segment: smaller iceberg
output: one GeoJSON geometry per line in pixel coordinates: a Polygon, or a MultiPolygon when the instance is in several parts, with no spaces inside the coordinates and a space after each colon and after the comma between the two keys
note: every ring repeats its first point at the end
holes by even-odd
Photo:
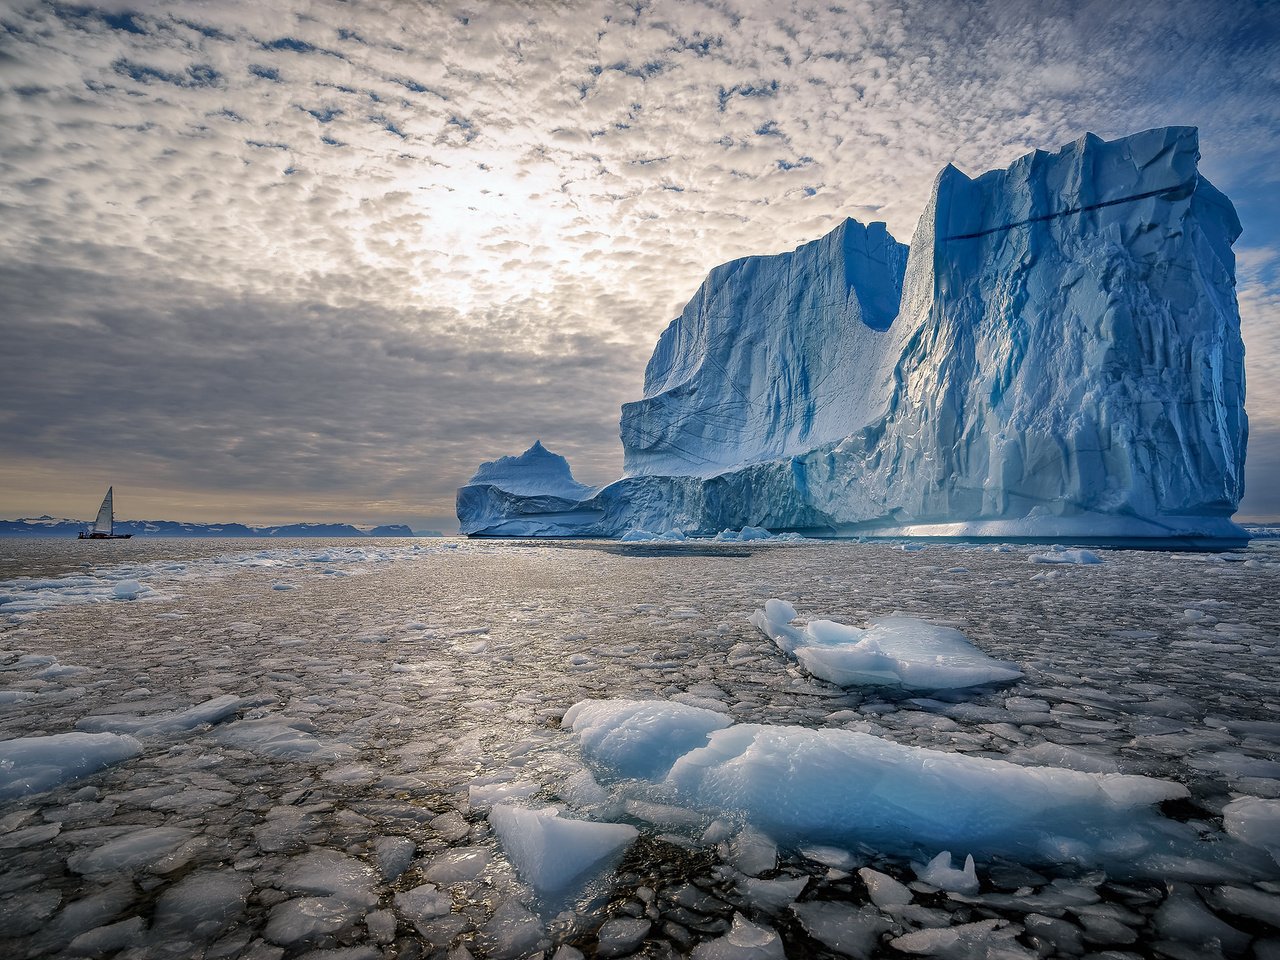
{"type": "Polygon", "coordinates": [[[506,456],[482,463],[470,480],[457,492],[457,510],[462,534],[506,537],[575,535],[584,526],[597,519],[598,511],[582,507],[598,491],[574,479],[566,458],[547,450],[538,440],[519,456],[506,456]]]}
{"type": "Polygon", "coordinates": [[[1023,675],[1017,664],[993,659],[976,647],[958,630],[910,617],[893,616],[874,621],[864,629],[829,620],[813,620],[802,627],[791,626],[797,615],[793,605],[774,598],[750,616],[750,622],[786,652],[794,655],[810,674],[840,686],[896,686],[911,690],[934,690],[957,689],[1016,680],[1023,675]]]}
{"type": "Polygon", "coordinates": [[[594,493],[595,489],[575,481],[566,458],[547,450],[538,440],[520,455],[503,457],[482,463],[468,483],[495,486],[509,493],[525,496],[550,496],[575,501],[584,499],[594,493]]]}

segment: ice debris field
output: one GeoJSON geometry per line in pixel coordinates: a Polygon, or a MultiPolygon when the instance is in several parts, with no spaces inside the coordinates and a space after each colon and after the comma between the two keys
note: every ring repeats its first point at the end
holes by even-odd
{"type": "Polygon", "coordinates": [[[1043,547],[785,542],[747,537],[693,545],[675,542],[313,544],[222,554],[215,543],[132,544],[119,562],[82,566],[84,554],[50,542],[5,543],[0,568],[0,949],[2,957],[493,958],[654,957],[1275,957],[1280,949],[1280,687],[1280,541],[1264,540],[1230,554],[1047,550],[1043,547]]]}

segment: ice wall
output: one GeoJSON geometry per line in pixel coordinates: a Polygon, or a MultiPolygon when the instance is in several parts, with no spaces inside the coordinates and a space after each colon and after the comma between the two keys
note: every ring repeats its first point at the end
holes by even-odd
{"type": "Polygon", "coordinates": [[[887,330],[898,312],[907,248],[890,237],[883,222],[865,226],[848,219],[825,237],[780,255],[748,257],[715,268],[682,313],[661,336],[646,369],[644,399],[623,405],[620,428],[627,476],[714,476],[745,465],[801,454],[847,435],[849,426],[888,401],[879,362],[887,330]]]}
{"type": "Polygon", "coordinates": [[[1231,247],[1241,228],[1229,201],[1197,172],[1198,140],[1194,127],[1157,129],[1108,143],[1090,134],[1054,154],[1038,151],[973,181],[952,167],[942,170],[912,246],[900,323],[891,411],[831,451],[824,503],[839,525],[881,522],[898,528],[967,525],[958,532],[1073,534],[1091,532],[1157,536],[1166,531],[1222,530],[1242,495],[1245,441],[1243,362],[1231,247]],[[844,483],[859,485],[855,503],[829,496],[844,483]]]}
{"type": "Polygon", "coordinates": [[[847,221],[826,237],[784,255],[743,259],[718,268],[662,336],[646,371],[645,398],[622,408],[626,477],[600,491],[540,506],[500,483],[460,490],[459,513],[464,532],[503,535],[515,525],[533,534],[616,536],[634,528],[702,534],[748,525],[826,535],[893,534],[1063,538],[1244,539],[1230,519],[1241,497],[1246,439],[1243,363],[1231,246],[1241,229],[1230,202],[1199,173],[1197,130],[1171,126],[1108,142],[1090,134],[1054,153],[1038,151],[973,180],[949,165],[940,173],[907,255],[882,227],[847,221]]]}

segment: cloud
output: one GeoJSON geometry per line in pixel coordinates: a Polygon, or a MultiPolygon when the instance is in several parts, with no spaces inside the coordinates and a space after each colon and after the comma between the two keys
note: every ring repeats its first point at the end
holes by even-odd
{"type": "MultiPolygon", "coordinates": [[[[519,450],[539,434],[597,482],[617,467],[616,404],[637,394],[645,355],[711,266],[739,256],[785,250],[824,233],[846,215],[882,219],[905,241],[944,162],[975,174],[1092,130],[1106,137],[1176,121],[1201,125],[1205,171],[1229,194],[1272,206],[1265,216],[1242,209],[1254,247],[1280,243],[1274,188],[1274,149],[1280,119],[1274,21],[1262,10],[1201,3],[990,3],[673,0],[436,4],[176,0],[169,3],[13,4],[0,16],[0,214],[6,226],[0,248],[12,310],[0,331],[29,364],[75,362],[80,382],[6,388],[25,418],[2,421],[5,456],[72,458],[73,443],[47,425],[79,407],[143,447],[171,486],[199,483],[233,498],[278,488],[282,508],[310,491],[367,492],[387,517],[440,505],[480,458],[519,450]],[[165,369],[111,385],[111,366],[161,349],[165,369]],[[188,418],[184,428],[163,426],[165,410],[188,418]]],[[[1250,382],[1277,361],[1275,340],[1251,333],[1250,382]]],[[[1262,389],[1249,397],[1255,424],[1277,417],[1280,400],[1262,389]]],[[[1270,296],[1272,274],[1242,275],[1241,299],[1270,296]]],[[[1254,456],[1276,443],[1255,428],[1254,456]]]]}

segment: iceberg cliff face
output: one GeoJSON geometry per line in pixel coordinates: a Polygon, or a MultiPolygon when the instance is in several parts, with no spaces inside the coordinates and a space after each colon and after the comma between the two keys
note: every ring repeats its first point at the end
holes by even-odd
{"type": "MultiPolygon", "coordinates": [[[[599,491],[569,498],[537,522],[560,535],[614,536],[634,528],[702,534],[749,525],[827,535],[890,534],[1047,537],[1243,539],[1245,533],[1229,521],[1242,495],[1245,444],[1243,361],[1231,246],[1241,230],[1231,203],[1197,172],[1198,143],[1195,129],[1174,126],[1106,143],[1090,134],[1053,154],[1038,151],[973,180],[950,166],[942,171],[907,254],[880,226],[847,222],[826,237],[786,255],[739,260],[714,270],[692,302],[662,336],[646,372],[644,400],[624,406],[621,426],[627,477],[599,491]]],[[[504,504],[475,511],[458,496],[464,532],[498,534],[516,513],[527,523],[540,513],[508,484],[504,504]]]]}
{"type": "Polygon", "coordinates": [[[645,372],[645,398],[622,407],[621,430],[627,476],[714,476],[747,464],[798,455],[848,435],[849,425],[887,402],[877,368],[887,330],[898,311],[908,248],[894,240],[880,222],[867,227],[849,219],[825,237],[782,255],[741,259],[715,268],[680,316],[663,333],[645,372]]]}

